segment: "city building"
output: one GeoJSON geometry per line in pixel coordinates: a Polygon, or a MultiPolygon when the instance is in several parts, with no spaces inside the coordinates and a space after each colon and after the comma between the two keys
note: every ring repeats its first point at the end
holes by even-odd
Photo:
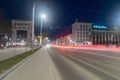
{"type": "Polygon", "coordinates": [[[76,21],[76,22],[72,24],[72,40],[76,42],[78,44],[91,44],[91,33],[92,27],[92,23],[84,22],[80,22],[76,21]]]}
{"type": "Polygon", "coordinates": [[[24,42],[29,45],[31,45],[32,39],[32,35],[31,37],[32,31],[32,22],[31,21],[21,20],[13,20],[11,21],[12,27],[12,42],[14,43],[18,43],[18,44],[22,42],[23,43],[24,42]]]}
{"type": "Polygon", "coordinates": [[[109,26],[93,25],[93,23],[83,22],[78,22],[78,20],[75,20],[77,21],[73,23],[72,26],[72,34],[71,34],[64,36],[61,37],[56,40],[56,44],[58,45],[67,46],[77,46],[85,44],[89,44],[100,45],[120,45],[120,26],[111,26],[113,27],[109,26]]]}
{"type": "MultiPolygon", "coordinates": [[[[99,30],[97,26],[96,29],[94,28],[91,33],[92,37],[92,43],[95,44],[105,44],[109,45],[110,44],[114,44],[119,45],[120,43],[120,34],[119,29],[120,31],[119,27],[118,29],[115,29],[113,26],[112,28],[104,27],[100,26],[102,27],[99,26],[100,29],[99,30]]],[[[94,27],[94,26],[93,25],[93,27],[94,27]]]]}
{"type": "Polygon", "coordinates": [[[115,27],[111,27],[103,26],[94,25],[91,23],[84,22],[80,22],[76,21],[76,22],[72,24],[72,40],[75,44],[79,45],[80,44],[105,44],[110,45],[108,44],[120,45],[120,34],[119,30],[120,32],[120,28],[119,26],[115,27]]]}

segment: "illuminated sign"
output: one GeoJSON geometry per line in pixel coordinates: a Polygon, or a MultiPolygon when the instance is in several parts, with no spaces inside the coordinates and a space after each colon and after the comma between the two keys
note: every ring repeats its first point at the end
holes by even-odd
{"type": "Polygon", "coordinates": [[[100,29],[107,29],[109,27],[105,26],[100,26],[94,25],[93,28],[100,29]]]}

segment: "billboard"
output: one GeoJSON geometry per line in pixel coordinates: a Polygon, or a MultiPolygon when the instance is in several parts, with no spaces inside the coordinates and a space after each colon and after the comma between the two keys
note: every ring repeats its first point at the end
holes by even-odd
{"type": "Polygon", "coordinates": [[[107,30],[109,28],[106,26],[102,26],[98,25],[94,25],[93,24],[92,29],[103,30],[107,30]]]}

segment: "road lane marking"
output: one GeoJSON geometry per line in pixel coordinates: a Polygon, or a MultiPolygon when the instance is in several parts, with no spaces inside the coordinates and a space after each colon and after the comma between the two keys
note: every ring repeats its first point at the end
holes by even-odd
{"type": "MultiPolygon", "coordinates": [[[[84,56],[79,56],[80,57],[77,56],[74,57],[79,59],[81,57],[81,58],[86,59],[89,61],[91,61],[93,63],[102,65],[106,67],[108,67],[108,65],[110,66],[109,67],[117,69],[115,68],[116,66],[111,65],[111,64],[103,64],[102,62],[95,60],[92,59],[84,56]]],[[[109,62],[113,64],[115,64],[115,63],[108,61],[109,62]]],[[[118,68],[118,66],[116,67],[118,68]]],[[[106,62],[107,62],[107,61],[106,60],[106,62]]],[[[120,66],[120,65],[119,64],[119,66],[120,66]]],[[[99,66],[98,65],[98,67],[99,67],[99,66]]]]}
{"type": "Polygon", "coordinates": [[[119,80],[120,78],[107,72],[106,72],[103,70],[99,68],[87,63],[87,62],[79,60],[78,58],[73,57],[69,55],[67,55],[65,56],[71,57],[71,58],[80,62],[86,65],[95,69],[108,75],[119,80]]]}
{"type": "Polygon", "coordinates": [[[93,52],[80,51],[73,50],[71,51],[79,52],[88,53],[89,54],[96,55],[100,56],[105,57],[116,59],[119,59],[120,61],[120,58],[111,56],[99,54],[97,54],[93,52]]]}

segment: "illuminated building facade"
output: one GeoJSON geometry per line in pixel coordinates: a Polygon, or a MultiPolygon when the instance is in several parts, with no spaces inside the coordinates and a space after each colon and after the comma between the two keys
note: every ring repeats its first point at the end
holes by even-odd
{"type": "Polygon", "coordinates": [[[72,24],[72,40],[76,42],[78,44],[86,44],[91,43],[91,33],[92,27],[92,23],[82,22],[80,22],[76,21],[76,22],[72,24]]]}
{"type": "Polygon", "coordinates": [[[19,20],[13,20],[11,21],[12,25],[12,42],[15,43],[25,42],[29,45],[31,45],[32,37],[31,38],[32,30],[32,22],[31,21],[19,20]]]}
{"type": "Polygon", "coordinates": [[[117,29],[114,27],[110,28],[106,26],[101,26],[93,25],[92,23],[80,22],[76,21],[76,22],[72,24],[72,39],[76,44],[80,44],[78,43],[83,44],[113,44],[120,45],[120,31],[119,33],[120,29],[120,28],[117,28],[117,29]]]}
{"type": "Polygon", "coordinates": [[[105,29],[105,27],[101,29],[93,29],[91,33],[92,37],[92,43],[95,44],[114,44],[119,45],[120,43],[120,32],[119,31],[120,29],[115,30],[117,29],[109,29],[106,27],[105,29]]]}

